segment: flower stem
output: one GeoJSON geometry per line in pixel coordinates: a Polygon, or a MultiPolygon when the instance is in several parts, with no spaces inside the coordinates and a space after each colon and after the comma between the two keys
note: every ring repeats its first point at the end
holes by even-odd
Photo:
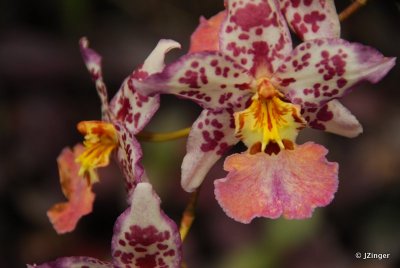
{"type": "Polygon", "coordinates": [[[363,6],[366,5],[367,1],[368,0],[356,0],[351,4],[344,10],[339,14],[339,20],[342,21],[346,20],[349,17],[359,9],[363,6]]]}
{"type": "Polygon", "coordinates": [[[197,188],[195,192],[192,193],[188,203],[183,214],[180,225],[180,233],[182,242],[184,241],[188,233],[195,218],[195,209],[199,195],[200,190],[200,186],[199,188],[197,188]]]}
{"type": "Polygon", "coordinates": [[[168,141],[177,139],[188,136],[189,133],[191,128],[189,127],[187,128],[181,129],[176,131],[161,133],[143,131],[138,134],[137,135],[138,138],[143,141],[158,142],[168,141]]]}

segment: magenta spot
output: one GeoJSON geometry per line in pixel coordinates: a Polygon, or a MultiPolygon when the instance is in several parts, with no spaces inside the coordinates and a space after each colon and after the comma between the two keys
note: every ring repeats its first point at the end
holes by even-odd
{"type": "Polygon", "coordinates": [[[215,59],[211,61],[210,64],[210,65],[214,67],[217,66],[218,62],[219,61],[215,59]]]}
{"type": "Polygon", "coordinates": [[[137,80],[142,80],[148,77],[149,75],[146,71],[139,69],[138,69],[132,73],[131,77],[137,80]]]}
{"type": "Polygon", "coordinates": [[[213,119],[211,122],[211,125],[217,128],[222,128],[223,126],[217,119],[213,119]]]}
{"type": "Polygon", "coordinates": [[[249,3],[243,8],[238,8],[235,14],[231,17],[231,21],[235,23],[245,31],[249,31],[252,28],[261,26],[268,27],[271,25],[278,26],[277,16],[274,16],[275,13],[273,13],[271,8],[268,3],[263,2],[257,5],[249,3]]]}
{"type": "Polygon", "coordinates": [[[248,40],[249,39],[249,35],[244,33],[242,33],[239,35],[239,39],[242,40],[248,40]]]}
{"type": "MultiPolygon", "coordinates": [[[[132,117],[131,110],[132,112],[132,107],[128,98],[123,97],[121,98],[120,98],[118,102],[121,106],[117,113],[117,118],[121,120],[125,120],[125,118],[130,114],[132,117]]],[[[130,119],[132,119],[131,116],[130,119]]]]}
{"type": "Polygon", "coordinates": [[[321,53],[321,56],[324,58],[328,58],[329,56],[329,52],[325,50],[324,49],[321,53]]]}
{"type": "Polygon", "coordinates": [[[138,257],[135,264],[136,266],[134,267],[143,268],[154,268],[157,266],[156,257],[159,253],[158,252],[154,254],[147,254],[143,257],[139,258],[138,257]]]}
{"type": "Polygon", "coordinates": [[[234,87],[240,90],[245,90],[250,88],[249,84],[245,83],[241,83],[243,84],[234,84],[234,87]]]}
{"type": "Polygon", "coordinates": [[[325,130],[325,126],[317,121],[318,120],[314,120],[310,122],[309,123],[309,124],[312,128],[320,130],[325,130]]]}
{"type": "Polygon", "coordinates": [[[168,246],[167,244],[163,244],[159,243],[158,245],[157,243],[157,248],[160,250],[165,250],[169,247],[168,246]]]}
{"type": "Polygon", "coordinates": [[[328,106],[326,105],[324,105],[318,112],[316,115],[316,118],[321,121],[328,121],[332,119],[333,118],[333,114],[332,112],[328,110],[328,106]]]}
{"type": "Polygon", "coordinates": [[[281,86],[285,86],[284,87],[288,86],[292,83],[296,82],[296,79],[292,78],[286,78],[284,79],[280,82],[281,86]]]}
{"type": "Polygon", "coordinates": [[[139,118],[140,120],[141,115],[138,111],[137,114],[136,112],[133,118],[135,127],[137,128],[139,123],[139,118]]]}
{"type": "Polygon", "coordinates": [[[163,253],[163,256],[175,256],[175,251],[172,249],[169,250],[163,253]]]}
{"type": "Polygon", "coordinates": [[[347,80],[344,78],[339,78],[337,81],[337,85],[339,88],[343,88],[347,83],[347,80]]]}
{"type": "Polygon", "coordinates": [[[319,29],[318,22],[320,21],[324,21],[326,17],[325,15],[320,13],[317,11],[313,11],[309,14],[306,14],[304,17],[304,22],[310,24],[311,24],[311,28],[314,33],[318,31],[319,29]]]}
{"type": "Polygon", "coordinates": [[[195,61],[194,60],[191,64],[192,69],[193,68],[197,68],[199,66],[199,62],[195,61]]]}

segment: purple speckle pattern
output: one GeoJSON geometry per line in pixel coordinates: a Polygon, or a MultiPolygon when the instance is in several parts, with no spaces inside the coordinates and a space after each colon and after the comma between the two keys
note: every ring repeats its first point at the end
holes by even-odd
{"type": "Polygon", "coordinates": [[[82,37],[79,42],[81,54],[87,68],[92,78],[95,83],[96,89],[99,96],[101,102],[101,106],[102,116],[105,119],[109,119],[109,112],[108,95],[106,86],[103,80],[103,77],[101,63],[102,58],[98,53],[89,47],[89,42],[86,37],[82,37]]]}
{"type": "Polygon", "coordinates": [[[338,38],[340,35],[340,23],[333,0],[279,0],[282,12],[285,16],[290,27],[302,40],[309,40],[319,38],[332,38],[330,37],[338,38]]]}
{"type": "Polygon", "coordinates": [[[170,40],[162,39],[147,58],[144,63],[140,66],[128,77],[124,81],[121,86],[121,87],[111,102],[110,108],[116,119],[125,123],[126,127],[134,134],[136,134],[144,128],[159,108],[159,95],[151,96],[146,96],[138,93],[133,84],[133,80],[142,80],[146,78],[150,75],[161,71],[165,66],[164,61],[166,53],[175,48],[179,48],[180,46],[177,42],[170,40]]]}
{"type": "Polygon", "coordinates": [[[126,210],[117,220],[114,227],[114,235],[112,239],[112,253],[114,266],[128,268],[179,268],[181,261],[181,241],[177,226],[173,221],[166,216],[160,208],[160,202],[159,198],[153,191],[152,186],[148,183],[139,183],[133,193],[131,207],[126,210]]]}
{"type": "Polygon", "coordinates": [[[99,260],[94,258],[83,256],[77,256],[75,257],[65,257],[59,258],[54,261],[45,263],[38,265],[34,264],[30,265],[27,265],[28,268],[113,268],[113,265],[111,263],[102,261],[99,260]]]}
{"type": "Polygon", "coordinates": [[[125,178],[127,193],[128,191],[128,200],[130,200],[133,190],[137,183],[143,181],[144,168],[141,163],[142,155],[142,150],[140,144],[130,130],[123,124],[115,120],[114,125],[117,131],[119,145],[118,145],[116,153],[119,166],[123,173],[125,178]]]}
{"type": "Polygon", "coordinates": [[[326,104],[321,107],[317,108],[306,108],[302,110],[302,115],[308,123],[309,127],[329,132],[343,136],[351,138],[355,137],[362,133],[363,130],[361,125],[354,115],[345,107],[337,100],[332,100],[326,104]]]}
{"type": "Polygon", "coordinates": [[[355,43],[350,43],[341,39],[314,39],[301,44],[292,51],[291,55],[286,58],[285,62],[274,75],[273,81],[278,88],[285,93],[290,100],[295,104],[299,104],[304,108],[317,108],[322,106],[330,100],[342,97],[361,81],[366,80],[374,83],[380,80],[394,65],[395,58],[387,58],[374,49],[355,43]]]}
{"type": "Polygon", "coordinates": [[[163,72],[151,76],[142,83],[139,81],[134,81],[137,90],[145,95],[152,95],[158,93],[166,93],[173,94],[188,99],[193,100],[204,108],[222,109],[227,108],[233,108],[241,104],[242,99],[252,93],[249,90],[252,77],[239,65],[235,63],[229,57],[217,52],[199,52],[186,55],[165,68],[163,72]]]}
{"type": "Polygon", "coordinates": [[[235,129],[233,115],[233,110],[228,110],[214,111],[205,109],[194,123],[189,136],[187,144],[187,153],[182,164],[182,186],[186,191],[191,192],[193,191],[201,184],[209,170],[222,155],[233,145],[240,141],[234,136],[235,129]]]}
{"type": "Polygon", "coordinates": [[[228,1],[228,16],[222,26],[220,34],[220,48],[223,53],[233,58],[244,67],[249,70],[253,75],[258,76],[260,70],[269,73],[274,72],[284,58],[292,49],[292,44],[290,35],[284,19],[279,9],[279,4],[274,0],[254,0],[250,1],[234,0],[228,1]]]}

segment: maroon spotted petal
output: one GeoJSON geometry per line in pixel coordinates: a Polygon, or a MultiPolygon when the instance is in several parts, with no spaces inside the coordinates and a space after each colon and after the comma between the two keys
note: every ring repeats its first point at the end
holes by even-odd
{"type": "Polygon", "coordinates": [[[354,115],[345,107],[337,100],[331,100],[326,104],[319,108],[305,108],[302,115],[307,121],[309,126],[316,129],[322,130],[343,136],[351,138],[355,137],[362,133],[363,129],[361,125],[354,115]]]}
{"type": "Polygon", "coordinates": [[[108,262],[104,262],[94,258],[83,256],[79,257],[62,257],[57,259],[57,260],[50,262],[44,263],[40,265],[32,264],[34,265],[27,265],[28,268],[81,268],[85,267],[92,268],[112,268],[113,266],[112,264],[108,262]]]}
{"type": "Polygon", "coordinates": [[[280,11],[280,7],[276,0],[256,0],[252,1],[230,0],[227,7],[228,11],[228,16],[221,29],[220,36],[220,50],[225,54],[233,58],[257,77],[264,74],[274,72],[285,57],[289,54],[292,49],[291,37],[287,26],[283,16],[280,11]]]}
{"type": "Polygon", "coordinates": [[[117,220],[114,227],[114,234],[112,240],[112,248],[113,264],[117,267],[128,267],[145,268],[149,267],[158,268],[180,268],[181,260],[181,239],[176,224],[164,214],[160,207],[160,199],[153,191],[152,186],[148,183],[139,183],[133,193],[131,207],[121,214],[117,220]]]}
{"type": "Polygon", "coordinates": [[[182,178],[181,183],[184,190],[191,192],[195,190],[202,182],[210,169],[221,156],[233,145],[240,141],[235,136],[234,132],[235,128],[232,113],[232,111],[223,110],[218,112],[214,112],[210,110],[205,109],[194,123],[189,136],[187,144],[187,153],[182,164],[182,178]]]}
{"type": "Polygon", "coordinates": [[[285,16],[288,23],[292,30],[303,40],[309,40],[317,38],[338,38],[340,35],[340,24],[337,12],[336,11],[335,5],[333,0],[279,0],[282,12],[285,16]]]}
{"type": "Polygon", "coordinates": [[[162,72],[150,76],[142,81],[133,81],[134,85],[138,91],[146,95],[151,95],[159,93],[167,93],[177,95],[184,98],[193,100],[204,108],[216,109],[233,108],[241,104],[243,98],[251,94],[250,85],[253,79],[245,70],[231,59],[217,52],[200,52],[188,54],[182,57],[177,61],[169,65],[162,72]]]}
{"type": "Polygon", "coordinates": [[[107,119],[109,118],[108,111],[109,113],[108,100],[108,95],[106,86],[103,80],[103,77],[101,63],[102,58],[98,53],[89,47],[89,42],[86,37],[82,37],[79,42],[80,50],[86,66],[88,70],[91,75],[96,87],[97,92],[100,98],[102,114],[103,118],[107,119]]]}
{"type": "Polygon", "coordinates": [[[137,183],[141,182],[145,180],[144,171],[141,161],[143,153],[140,144],[130,130],[123,124],[115,120],[113,123],[117,130],[118,139],[119,143],[116,154],[117,158],[120,168],[124,174],[128,195],[128,200],[130,200],[133,190],[137,183]]]}
{"type": "Polygon", "coordinates": [[[303,107],[314,108],[320,107],[330,100],[341,97],[351,90],[355,86],[359,83],[365,80],[374,83],[378,82],[395,65],[395,58],[391,58],[385,57],[380,53],[374,49],[357,43],[350,43],[341,39],[316,39],[307,41],[296,47],[286,61],[274,75],[273,82],[293,103],[302,105],[303,107]]]}
{"type": "Polygon", "coordinates": [[[125,79],[116,95],[111,102],[110,106],[112,112],[117,119],[125,123],[126,127],[134,134],[140,132],[147,124],[159,107],[159,96],[157,95],[151,97],[142,95],[138,93],[133,85],[132,80],[141,80],[148,77],[150,75],[161,71],[164,67],[164,62],[165,54],[172,49],[176,48],[180,48],[180,45],[176,42],[172,40],[166,40],[164,39],[159,41],[156,47],[148,57],[142,66],[135,70],[130,76],[125,79]]]}

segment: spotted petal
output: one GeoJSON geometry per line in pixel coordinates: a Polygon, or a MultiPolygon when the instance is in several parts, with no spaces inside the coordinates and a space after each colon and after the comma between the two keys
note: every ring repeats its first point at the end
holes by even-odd
{"type": "Polygon", "coordinates": [[[63,203],[56,204],[48,210],[47,214],[56,231],[60,234],[73,231],[75,228],[77,223],[82,216],[89,214],[92,210],[95,195],[92,191],[91,186],[84,177],[78,175],[80,167],[75,161],[76,157],[82,153],[84,149],[82,145],[76,145],[72,151],[68,148],[63,149],[63,150],[57,159],[59,169],[60,183],[64,194],[68,201],[63,203]]]}
{"type": "Polygon", "coordinates": [[[108,262],[104,262],[94,258],[82,256],[83,257],[63,257],[51,262],[49,262],[39,265],[34,264],[32,265],[27,265],[28,268],[81,268],[85,267],[90,268],[113,268],[112,264],[108,262]]]}
{"type": "Polygon", "coordinates": [[[240,104],[243,98],[251,93],[249,89],[252,81],[252,77],[248,75],[246,71],[232,60],[218,52],[200,52],[186,55],[182,57],[177,61],[169,65],[160,73],[152,75],[142,81],[133,81],[136,89],[146,95],[150,95],[160,93],[168,93],[177,95],[181,97],[193,100],[200,104],[204,108],[219,109],[235,107],[240,104]]]}
{"type": "Polygon", "coordinates": [[[167,267],[176,268],[180,267],[181,259],[181,241],[177,226],[172,220],[168,218],[160,208],[160,198],[153,192],[152,187],[149,183],[139,183],[134,191],[131,205],[117,220],[114,227],[114,234],[112,240],[112,253],[114,266],[119,267],[135,267],[140,268],[151,267],[158,268],[167,267]]]}
{"type": "Polygon", "coordinates": [[[190,46],[189,53],[204,51],[219,51],[219,34],[222,23],[226,18],[227,14],[227,10],[223,10],[209,19],[208,20],[201,16],[199,25],[196,29],[191,36],[191,41],[190,46]]]}
{"type": "Polygon", "coordinates": [[[172,40],[166,40],[164,39],[159,41],[156,47],[148,57],[142,66],[136,70],[127,78],[124,81],[116,95],[111,102],[111,110],[116,118],[117,119],[125,123],[126,127],[134,134],[140,132],[152,117],[159,107],[159,96],[157,95],[151,97],[142,95],[138,93],[133,85],[132,80],[141,80],[154,73],[160,72],[164,67],[164,62],[165,54],[172,49],[180,47],[179,43],[172,40]]]}
{"type": "Polygon", "coordinates": [[[304,110],[303,117],[308,121],[308,125],[313,128],[337,134],[343,136],[351,138],[355,137],[362,133],[363,130],[361,125],[354,115],[345,107],[337,100],[333,100],[319,108],[307,108],[304,110]]]}
{"type": "Polygon", "coordinates": [[[101,56],[95,51],[89,47],[89,42],[86,37],[82,37],[79,42],[80,46],[80,50],[86,66],[94,81],[96,86],[97,92],[100,98],[102,114],[103,118],[108,118],[108,114],[109,110],[108,105],[108,95],[106,86],[103,80],[103,77],[101,63],[101,56]]]}
{"type": "Polygon", "coordinates": [[[299,219],[311,217],[314,208],[326,205],[330,203],[337,189],[338,180],[337,179],[338,167],[337,163],[328,162],[325,157],[327,150],[323,147],[310,142],[290,150],[284,150],[276,155],[270,155],[263,153],[251,155],[247,153],[237,154],[228,157],[223,167],[229,172],[226,178],[215,180],[215,197],[228,216],[242,223],[249,223],[254,217],[266,217],[274,219],[282,215],[289,219],[299,219]]]}
{"type": "Polygon", "coordinates": [[[285,16],[291,29],[303,40],[309,40],[317,38],[338,38],[340,35],[340,23],[333,0],[279,0],[282,12],[285,16]]]}
{"type": "Polygon", "coordinates": [[[191,192],[195,190],[202,182],[210,169],[221,156],[233,145],[239,141],[234,134],[235,126],[232,111],[223,110],[218,112],[214,112],[210,110],[203,110],[200,116],[193,124],[187,143],[187,153],[182,164],[182,179],[181,183],[184,190],[191,192]]]}
{"type": "Polygon", "coordinates": [[[129,130],[124,124],[117,121],[115,121],[114,124],[117,130],[119,144],[117,148],[117,158],[120,168],[124,174],[128,195],[128,200],[130,200],[132,192],[137,183],[147,180],[144,175],[144,169],[141,162],[142,156],[142,150],[140,145],[133,134],[129,130]]]}
{"type": "Polygon", "coordinates": [[[243,66],[252,72],[253,75],[258,76],[274,72],[286,56],[292,50],[292,46],[290,34],[284,18],[279,9],[279,6],[276,0],[256,0],[252,1],[232,0],[228,0],[228,17],[223,24],[220,35],[220,50],[225,54],[230,56],[243,66]]]}
{"type": "Polygon", "coordinates": [[[300,104],[304,107],[318,107],[323,105],[328,101],[335,98],[340,98],[352,89],[357,84],[365,80],[374,83],[378,82],[395,65],[395,58],[387,58],[373,48],[356,43],[350,43],[341,39],[315,39],[303,43],[296,48],[274,76],[274,82],[287,96],[293,103],[300,104]]]}

